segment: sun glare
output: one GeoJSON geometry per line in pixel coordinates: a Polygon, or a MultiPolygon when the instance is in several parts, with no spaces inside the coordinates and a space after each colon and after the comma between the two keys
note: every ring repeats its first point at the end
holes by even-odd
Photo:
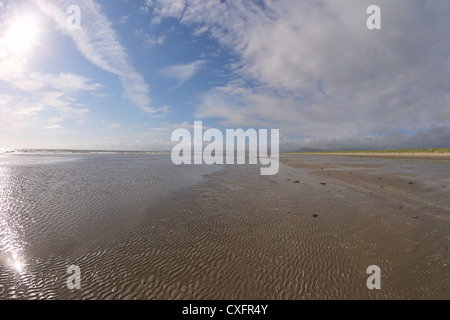
{"type": "Polygon", "coordinates": [[[13,263],[13,267],[17,272],[22,273],[24,269],[24,263],[16,256],[14,256],[13,259],[14,259],[13,263]]]}
{"type": "Polygon", "coordinates": [[[11,23],[7,32],[4,39],[7,49],[12,53],[18,54],[19,53],[23,53],[31,49],[37,40],[37,36],[38,20],[32,15],[26,15],[19,17],[17,17],[15,21],[11,23]]]}

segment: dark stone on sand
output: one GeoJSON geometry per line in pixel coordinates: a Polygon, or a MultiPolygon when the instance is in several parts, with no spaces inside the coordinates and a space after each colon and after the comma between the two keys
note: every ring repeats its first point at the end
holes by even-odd
{"type": "Polygon", "coordinates": [[[295,181],[296,182],[293,182],[297,184],[301,182],[299,181],[295,181]]]}
{"type": "Polygon", "coordinates": [[[410,185],[414,185],[416,183],[410,182],[409,183],[410,185]]]}
{"type": "Polygon", "coordinates": [[[313,214],[312,216],[313,218],[317,218],[318,216],[318,214],[313,214]]]}
{"type": "Polygon", "coordinates": [[[322,185],[326,185],[326,183],[319,183],[322,185]]]}
{"type": "Polygon", "coordinates": [[[398,209],[403,209],[405,207],[401,205],[397,206],[400,208],[398,209]]]}
{"type": "Polygon", "coordinates": [[[418,216],[414,216],[413,219],[418,219],[419,217],[418,216]]]}

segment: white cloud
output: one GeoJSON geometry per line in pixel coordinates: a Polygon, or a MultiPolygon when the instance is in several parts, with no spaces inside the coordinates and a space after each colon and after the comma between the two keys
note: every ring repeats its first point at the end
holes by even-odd
{"type": "Polygon", "coordinates": [[[60,129],[64,128],[62,126],[58,125],[52,125],[44,127],[44,129],[51,130],[60,129]]]}
{"type": "Polygon", "coordinates": [[[139,9],[139,12],[142,14],[148,15],[150,11],[149,12],[149,8],[145,6],[141,6],[139,9]]]}
{"type": "Polygon", "coordinates": [[[28,68],[28,59],[29,58],[17,55],[13,56],[7,54],[6,50],[2,47],[3,43],[3,37],[0,37],[0,80],[4,80],[21,78],[26,72],[28,68]]]}
{"type": "Polygon", "coordinates": [[[104,70],[118,76],[124,89],[124,97],[145,111],[154,109],[150,106],[151,100],[149,97],[149,87],[141,73],[136,71],[130,63],[126,50],[120,43],[111,22],[108,19],[101,11],[101,7],[92,0],[83,0],[76,3],[81,7],[82,15],[82,24],[81,29],[69,30],[66,26],[67,16],[65,9],[74,3],[70,0],[60,0],[56,1],[40,0],[34,0],[42,10],[55,21],[61,33],[68,35],[72,38],[79,51],[91,63],[104,70]]]}
{"type": "Polygon", "coordinates": [[[143,39],[145,45],[152,47],[158,45],[163,45],[166,39],[165,35],[156,36],[152,36],[145,32],[144,30],[140,29],[135,31],[135,35],[139,38],[143,39]]]}
{"type": "Polygon", "coordinates": [[[156,108],[148,108],[144,107],[142,108],[143,110],[144,111],[154,116],[152,117],[155,118],[161,118],[166,116],[170,111],[170,107],[168,106],[163,106],[165,107],[154,109],[156,108]]]}
{"type": "Polygon", "coordinates": [[[15,131],[27,128],[50,127],[67,120],[81,120],[89,111],[89,109],[74,105],[70,98],[64,92],[54,91],[33,92],[30,96],[13,95],[9,94],[0,94],[0,127],[4,130],[11,130],[15,131]],[[45,116],[42,114],[45,110],[45,116]]]}
{"type": "MultiPolygon", "coordinates": [[[[58,74],[46,73],[30,72],[30,57],[26,52],[20,53],[12,54],[5,50],[4,41],[5,31],[2,27],[0,31],[0,79],[3,87],[7,82],[12,87],[11,94],[0,94],[0,126],[3,130],[7,130],[19,131],[26,128],[49,128],[45,124],[53,121],[48,121],[42,116],[44,111],[51,115],[55,115],[63,121],[71,119],[78,119],[90,111],[75,101],[77,100],[70,96],[80,91],[94,91],[100,87],[100,85],[91,83],[90,79],[82,76],[71,73],[62,73],[58,74]]],[[[57,118],[50,116],[50,120],[57,118]]]]}
{"type": "Polygon", "coordinates": [[[14,86],[24,91],[38,91],[49,87],[58,90],[68,93],[72,93],[80,91],[94,91],[102,86],[99,84],[90,84],[90,79],[82,76],[71,73],[49,74],[31,73],[19,79],[14,79],[11,81],[14,86]]]}
{"type": "MultiPolygon", "coordinates": [[[[191,130],[191,131],[195,128],[194,123],[190,123],[186,121],[185,121],[181,123],[173,123],[165,122],[164,124],[164,128],[166,128],[170,130],[183,129],[191,130]]],[[[205,129],[209,129],[212,127],[209,127],[204,124],[203,123],[202,127],[205,131],[205,129]]]]}
{"type": "Polygon", "coordinates": [[[179,18],[181,23],[193,28],[195,33],[206,32],[223,46],[230,48],[241,58],[234,72],[241,80],[213,89],[207,93],[198,108],[196,117],[221,117],[227,125],[255,125],[278,126],[287,134],[296,135],[305,139],[328,139],[333,136],[336,142],[357,137],[362,140],[374,134],[403,130],[418,132],[434,126],[450,126],[449,95],[450,79],[450,47],[448,14],[450,7],[446,1],[380,0],[376,2],[382,9],[382,30],[371,31],[366,28],[366,9],[374,1],[326,0],[286,0],[253,2],[249,1],[191,0],[181,1],[178,10],[173,10],[173,1],[158,0],[154,2],[153,21],[169,17],[179,18]],[[246,86],[247,81],[257,85],[246,86]]]}
{"type": "Polygon", "coordinates": [[[170,130],[167,128],[149,128],[149,131],[164,132],[166,132],[170,130]]]}
{"type": "Polygon", "coordinates": [[[132,15],[128,15],[120,17],[119,22],[118,20],[118,24],[125,24],[129,21],[128,20],[131,16],[132,15]]]}
{"type": "Polygon", "coordinates": [[[153,18],[152,23],[157,24],[161,22],[161,18],[165,18],[169,17],[179,19],[181,18],[185,9],[186,5],[186,0],[172,0],[167,2],[155,1],[146,7],[148,8],[153,7],[153,18]]]}
{"type": "Polygon", "coordinates": [[[145,0],[143,5],[139,7],[139,10],[141,14],[143,14],[148,15],[150,12],[150,8],[153,4],[153,1],[151,0],[145,0]]]}
{"type": "Polygon", "coordinates": [[[45,108],[51,108],[57,111],[61,118],[66,119],[82,115],[88,113],[89,109],[85,108],[73,107],[73,103],[63,92],[53,91],[46,91],[48,92],[39,93],[33,101],[36,101],[45,108]]]}
{"type": "Polygon", "coordinates": [[[110,125],[109,124],[108,129],[118,129],[122,127],[120,124],[114,123],[110,125]]]}
{"type": "Polygon", "coordinates": [[[179,86],[183,84],[187,81],[195,76],[195,75],[206,62],[206,61],[202,60],[198,60],[187,64],[174,65],[166,68],[161,71],[161,74],[169,78],[177,80],[178,84],[176,85],[179,86]]]}
{"type": "MultiPolygon", "coordinates": [[[[15,129],[35,126],[37,122],[42,121],[40,113],[45,110],[56,113],[66,120],[70,118],[78,118],[89,111],[84,105],[80,105],[72,95],[82,91],[88,91],[93,92],[102,86],[100,84],[92,83],[91,80],[83,76],[70,73],[60,73],[58,74],[33,72],[32,58],[33,56],[29,51],[17,52],[10,52],[7,47],[10,19],[9,21],[10,12],[15,8],[10,8],[1,14],[6,24],[0,27],[0,81],[8,83],[11,87],[13,95],[2,94],[2,103],[0,106],[3,119],[11,119],[8,124],[3,124],[2,129],[9,128],[15,129]]],[[[43,19],[38,13],[34,12],[33,17],[41,23],[43,19]]]]}
{"type": "Polygon", "coordinates": [[[207,32],[210,29],[206,26],[203,26],[199,28],[195,30],[194,29],[193,35],[196,36],[200,36],[207,32]]]}

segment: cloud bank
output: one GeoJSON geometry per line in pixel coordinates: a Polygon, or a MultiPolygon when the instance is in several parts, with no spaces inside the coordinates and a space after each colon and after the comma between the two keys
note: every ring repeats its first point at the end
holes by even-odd
{"type": "Polygon", "coordinates": [[[436,0],[359,1],[343,0],[267,0],[258,2],[239,0],[222,1],[216,0],[155,0],[147,6],[152,14],[152,23],[158,23],[166,18],[173,18],[199,32],[206,33],[222,45],[233,50],[240,58],[234,72],[238,77],[223,86],[211,89],[197,106],[196,118],[220,118],[225,126],[263,127],[279,127],[284,135],[296,137],[299,144],[335,147],[359,146],[400,147],[408,145],[426,144],[431,147],[444,143],[450,144],[450,59],[449,17],[450,7],[446,1],[436,0]],[[382,11],[382,30],[367,30],[367,7],[374,4],[379,5],[382,11]]]}

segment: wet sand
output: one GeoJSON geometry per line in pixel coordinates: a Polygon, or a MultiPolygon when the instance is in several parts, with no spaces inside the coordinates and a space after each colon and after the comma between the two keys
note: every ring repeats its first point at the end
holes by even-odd
{"type": "Polygon", "coordinates": [[[379,173],[387,169],[375,164],[356,166],[332,163],[328,158],[320,162],[295,156],[283,157],[279,175],[261,177],[257,166],[225,166],[223,170],[206,175],[207,180],[154,205],[149,212],[124,230],[82,237],[69,248],[40,253],[20,275],[0,265],[0,298],[111,299],[432,299],[450,299],[450,215],[448,202],[450,187],[436,186],[399,175],[379,173]],[[72,264],[78,265],[82,271],[81,291],[71,291],[66,288],[66,267],[72,264]],[[366,268],[371,265],[379,265],[382,275],[381,290],[368,290],[366,268]],[[377,169],[375,176],[367,172],[372,169],[377,169]]]}

